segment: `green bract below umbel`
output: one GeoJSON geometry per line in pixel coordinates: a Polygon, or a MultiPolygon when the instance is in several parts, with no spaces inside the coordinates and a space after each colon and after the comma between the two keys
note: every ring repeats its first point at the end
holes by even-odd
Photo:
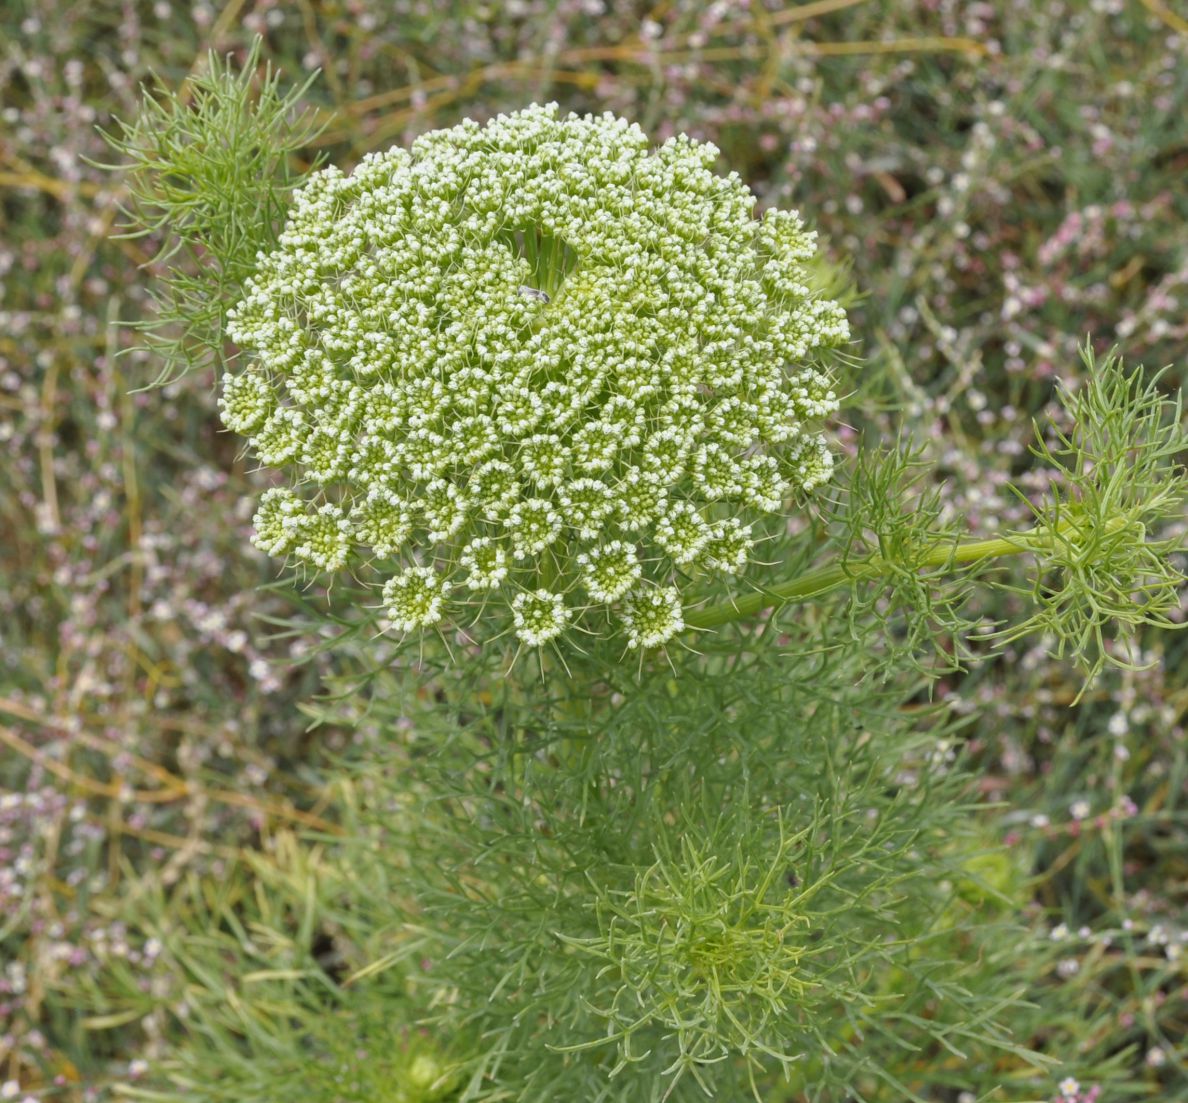
{"type": "Polygon", "coordinates": [[[246,370],[225,378],[221,405],[226,426],[247,437],[260,464],[289,472],[294,488],[266,491],[254,520],[261,549],[326,570],[367,565],[394,630],[481,621],[538,646],[572,628],[620,634],[634,647],[660,646],[684,628],[681,588],[699,575],[741,573],[753,551],[752,523],[828,479],[832,460],[818,422],[838,407],[829,377],[813,363],[820,350],[848,339],[847,320],[838,303],[813,296],[805,268],[816,240],[793,211],[754,216],[755,197],[736,175],[715,175],[716,147],[679,136],[654,149],[640,128],[610,115],[562,117],[553,104],[427,134],[405,149],[369,155],[349,177],[330,167],[296,192],[288,224],[230,315],[230,337],[251,356],[246,370]]]}

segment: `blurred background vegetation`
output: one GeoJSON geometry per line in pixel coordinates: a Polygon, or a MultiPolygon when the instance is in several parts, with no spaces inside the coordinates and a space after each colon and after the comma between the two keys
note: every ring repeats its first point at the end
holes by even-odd
{"type": "MultiPolygon", "coordinates": [[[[217,422],[213,375],[194,374],[145,394],[158,369],[126,324],[150,311],[152,240],[117,240],[121,181],[90,164],[107,156],[98,129],[135,114],[142,84],[181,87],[212,48],[241,57],[259,33],[264,56],[296,83],[322,69],[307,98],[326,126],[317,148],[341,166],[428,129],[541,101],[631,117],[658,140],[680,131],[711,141],[767,204],[800,207],[862,296],[852,313],[859,357],[841,442],[909,427],[924,446],[949,511],[980,532],[1027,523],[1027,507],[1000,492],[1009,479],[1039,494],[1046,476],[1028,453],[1032,422],[1054,413],[1054,381],[1077,382],[1080,343],[1120,347],[1132,363],[1173,364],[1165,385],[1183,386],[1188,344],[1188,9],[1172,0],[750,0],[623,2],[604,0],[206,2],[0,2],[0,1032],[0,1098],[96,1101],[135,1088],[186,1021],[187,990],[143,920],[185,908],[267,930],[291,929],[301,952],[334,955],[333,938],[303,926],[299,890],[320,852],[297,838],[341,832],[351,787],[325,768],[351,733],[309,726],[302,709],[328,672],[325,655],[295,666],[317,635],[271,636],[266,617],[295,612],[285,597],[263,589],[275,570],[246,539],[257,481],[217,422]]],[[[1024,646],[940,684],[980,770],[988,842],[1009,844],[1032,922],[1053,941],[1049,985],[1075,991],[1075,1016],[1045,1024],[1041,1000],[1030,1043],[1074,1073],[1087,1053],[1122,1064],[1126,1098],[1188,1101],[1188,752],[1188,636],[1165,634],[1148,639],[1149,670],[1107,673],[1074,710],[1079,681],[1072,669],[1024,646]]],[[[968,1103],[955,1089],[938,1087],[935,1099],[968,1103]]]]}

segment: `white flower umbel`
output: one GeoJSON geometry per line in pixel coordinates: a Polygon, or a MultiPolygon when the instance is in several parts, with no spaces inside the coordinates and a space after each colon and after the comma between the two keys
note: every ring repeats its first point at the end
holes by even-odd
{"type": "Polygon", "coordinates": [[[376,485],[369,492],[365,498],[357,502],[350,516],[355,538],[360,543],[370,548],[377,557],[389,557],[398,552],[411,532],[411,515],[408,509],[392,491],[376,485]]]}
{"type": "Polygon", "coordinates": [[[684,628],[683,611],[679,595],[674,587],[648,589],[632,593],[626,601],[623,616],[628,631],[628,645],[633,648],[639,647],[650,648],[664,644],[684,628]]]}
{"type": "Polygon", "coordinates": [[[705,560],[711,569],[726,574],[737,574],[745,568],[753,545],[750,529],[735,518],[716,522],[711,528],[705,551],[705,560]]]}
{"type": "Polygon", "coordinates": [[[511,604],[514,625],[519,639],[531,646],[538,646],[555,638],[563,632],[571,618],[561,596],[543,589],[539,589],[533,592],[517,594],[511,604]]]}
{"type": "Polygon", "coordinates": [[[441,620],[443,602],[452,585],[431,568],[412,565],[397,575],[387,580],[382,589],[383,602],[395,628],[406,632],[434,625],[441,620]]]}
{"type": "Polygon", "coordinates": [[[245,369],[224,379],[221,407],[226,426],[247,436],[260,464],[285,469],[294,490],[267,493],[257,514],[257,546],[327,570],[354,560],[364,581],[372,571],[394,622],[407,630],[438,622],[455,606],[481,602],[486,617],[510,616],[522,641],[542,643],[599,606],[609,607],[609,624],[637,646],[656,646],[680,629],[679,585],[700,574],[739,574],[752,553],[751,524],[827,479],[832,461],[818,424],[838,407],[819,353],[849,337],[843,310],[810,291],[815,238],[792,211],[754,218],[754,197],[736,175],[717,175],[715,147],[679,136],[654,149],[639,128],[612,116],[562,116],[552,104],[424,135],[411,148],[368,155],[350,176],[330,167],[296,192],[289,222],[230,315],[229,332],[247,355],[245,369]]]}
{"type": "Polygon", "coordinates": [[[271,488],[263,493],[253,520],[254,531],[253,542],[259,549],[270,555],[284,555],[292,550],[298,522],[304,514],[305,504],[286,488],[271,488]]]}
{"type": "Polygon", "coordinates": [[[238,375],[229,375],[225,377],[219,405],[223,422],[233,432],[247,434],[258,428],[272,412],[276,401],[276,392],[266,377],[257,372],[246,372],[238,375]]]}
{"type": "Polygon", "coordinates": [[[481,536],[471,541],[462,551],[459,557],[459,565],[468,573],[463,583],[471,589],[477,591],[497,589],[507,577],[509,570],[507,553],[504,548],[489,537],[481,536]]]}
{"type": "Polygon", "coordinates": [[[351,526],[336,504],[328,502],[319,506],[312,512],[301,515],[294,524],[293,554],[323,570],[333,571],[343,566],[346,562],[350,547],[351,526]]]}
{"type": "Polygon", "coordinates": [[[595,601],[612,604],[621,598],[642,578],[642,570],[633,547],[621,540],[614,540],[605,546],[593,549],[589,552],[579,554],[578,563],[582,571],[582,579],[589,594],[595,601]]]}

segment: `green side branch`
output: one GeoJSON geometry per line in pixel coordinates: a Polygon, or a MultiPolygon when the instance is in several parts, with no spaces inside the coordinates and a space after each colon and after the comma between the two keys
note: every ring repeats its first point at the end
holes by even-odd
{"type": "MultiPolygon", "coordinates": [[[[1104,665],[1139,666],[1142,655],[1138,633],[1147,626],[1163,629],[1183,628],[1184,556],[1188,546],[1188,480],[1179,461],[1188,449],[1180,392],[1164,395],[1159,386],[1163,373],[1128,372],[1113,353],[1099,360],[1087,342],[1082,352],[1089,379],[1074,392],[1060,391],[1065,423],[1038,428],[1033,453],[1053,474],[1047,499],[1029,506],[1036,522],[1030,529],[978,540],[929,529],[940,519],[934,500],[911,497],[913,457],[892,455],[858,465],[849,508],[837,517],[841,528],[850,530],[851,542],[868,529],[878,535],[879,548],[864,555],[845,554],[774,585],[726,601],[689,609],[684,619],[688,630],[707,630],[752,617],[768,609],[816,598],[840,588],[883,582],[893,600],[928,620],[937,609],[945,610],[945,575],[960,586],[991,560],[1027,555],[1026,586],[997,582],[996,588],[1022,596],[1031,608],[1025,618],[990,634],[1001,645],[1033,633],[1046,639],[1054,656],[1070,655],[1092,678],[1104,665]]],[[[945,617],[954,629],[963,626],[959,617],[945,617]]]]}
{"type": "MultiPolygon", "coordinates": [[[[765,611],[813,599],[845,586],[901,574],[905,568],[919,572],[953,571],[990,560],[1029,554],[1042,555],[1057,547],[1075,545],[1085,540],[1086,534],[1083,523],[1066,519],[1054,525],[1040,525],[1013,535],[971,540],[939,542],[909,564],[895,558],[878,554],[851,560],[841,558],[812,569],[786,581],[743,596],[687,613],[685,620],[687,630],[706,630],[753,617],[765,611]]],[[[1130,531],[1142,540],[1142,524],[1123,516],[1115,516],[1102,525],[1101,537],[1115,537],[1130,531]]]]}
{"type": "MultiPolygon", "coordinates": [[[[809,600],[853,583],[877,579],[902,571],[904,564],[879,554],[856,560],[827,563],[786,581],[732,600],[687,613],[685,619],[687,630],[705,630],[752,617],[764,611],[785,605],[809,600]]],[[[939,545],[923,555],[916,565],[919,570],[955,568],[989,559],[1020,555],[1033,551],[1037,545],[1049,539],[1046,529],[1038,527],[1013,537],[999,537],[939,545]]]]}

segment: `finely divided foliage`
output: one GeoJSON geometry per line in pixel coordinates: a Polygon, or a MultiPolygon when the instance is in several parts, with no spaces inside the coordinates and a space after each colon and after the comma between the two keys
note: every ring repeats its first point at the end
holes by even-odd
{"type": "MultiPolygon", "coordinates": [[[[1124,879],[1125,733],[1138,710],[1109,719],[1110,757],[1045,781],[1060,810],[1082,780],[1111,794],[1099,815],[1078,791],[1066,832],[1038,815],[1009,851],[997,849],[998,829],[1030,813],[1017,781],[1056,730],[1052,669],[1035,663],[1035,741],[996,734],[1012,805],[1003,821],[986,820],[959,751],[968,716],[1012,718],[1011,702],[941,683],[934,708],[922,703],[940,669],[977,657],[962,641],[987,622],[962,606],[977,565],[1018,555],[1032,560],[1029,622],[1008,604],[1000,640],[1032,627],[1094,670],[1116,656],[1110,633],[1134,634],[1144,664],[1145,628],[1179,620],[1184,486],[1180,410],[1150,382],[1092,358],[1038,451],[1052,483],[1031,484],[1032,527],[951,510],[914,447],[857,455],[811,527],[785,523],[784,502],[826,473],[814,422],[836,404],[812,358],[845,333],[840,311],[812,295],[811,238],[789,214],[753,220],[747,190],[710,172],[711,149],[681,138],[656,151],[628,124],[540,109],[427,137],[415,147],[315,178],[290,212],[286,152],[299,137],[272,77],[234,76],[229,62],[153,108],[119,140],[134,169],[133,211],[178,254],[150,333],[175,371],[223,357],[226,306],[248,357],[225,379],[224,419],[291,478],[258,501],[258,545],[314,569],[349,569],[371,586],[397,633],[503,623],[528,647],[591,631],[611,642],[565,653],[567,678],[508,673],[498,648],[457,646],[430,633],[415,660],[361,632],[358,591],[336,588],[320,632],[307,612],[268,619],[328,683],[303,715],[352,730],[344,763],[331,767],[314,816],[251,801],[263,843],[238,871],[213,863],[176,885],[177,859],[127,893],[132,939],[115,923],[103,969],[68,969],[94,1008],[85,1030],[142,1020],[153,1081],[116,1088],[139,1099],[270,1103],[293,1094],[319,1103],[484,1103],[913,1100],[1051,1097],[1084,1103],[1072,1072],[1151,1094],[1168,1017],[1149,1010],[1174,981],[1180,943],[1150,929],[1164,969],[1135,955],[1136,929],[1084,928],[1085,972],[1034,919],[1033,905],[1108,872],[1110,912],[1141,914],[1124,879]],[[696,651],[624,664],[625,648],[661,646],[686,626],[703,632],[696,651]],[[1087,1009],[1117,988],[1135,1013],[1120,1034],[1087,1009]],[[1148,1087],[1135,1089],[1128,1047],[1151,1036],[1148,1087]],[[292,815],[319,832],[302,844],[272,824],[292,815]],[[700,585],[747,569],[747,584],[700,585]],[[140,940],[153,974],[131,970],[140,940]],[[1096,835],[1113,849],[1092,865],[1096,835]]],[[[1172,816],[1164,742],[1143,751],[1151,824],[1172,816]]],[[[279,708],[276,720],[303,783],[323,770],[279,708]]],[[[119,831],[191,850],[166,821],[130,818],[119,831]]],[[[132,796],[229,798],[195,780],[132,796]]],[[[54,958],[60,945],[51,925],[29,939],[25,960],[54,958]]],[[[223,734],[204,720],[179,762],[218,746],[223,734]]],[[[62,881],[70,909],[95,895],[90,881],[62,881]]],[[[930,266],[921,312],[951,291],[930,266]]],[[[41,893],[19,854],[15,892],[41,893]]],[[[124,557],[76,581],[91,592],[124,557]]],[[[47,973],[37,964],[26,986],[36,1004],[47,973]]],[[[1127,681],[1123,702],[1160,683],[1127,681]]],[[[932,354],[900,330],[920,365],[932,354]]],[[[61,915],[54,886],[40,915],[61,915]]],[[[191,663],[185,693],[207,677],[191,663]]],[[[1086,709],[1080,735],[1103,718],[1086,709]]]]}
{"type": "Polygon", "coordinates": [[[715,175],[716,147],[680,136],[653,150],[640,128],[612,116],[564,116],[551,104],[423,135],[411,147],[368,156],[349,177],[334,167],[318,173],[296,194],[288,224],[231,313],[228,331],[249,357],[243,370],[225,377],[221,406],[227,427],[247,437],[260,464],[286,470],[293,486],[265,494],[256,517],[256,544],[267,552],[329,571],[350,564],[374,585],[395,629],[410,631],[475,615],[510,628],[527,645],[543,644],[573,627],[626,638],[629,647],[661,646],[683,628],[681,587],[696,575],[738,574],[751,558],[754,520],[828,479],[832,460],[818,422],[838,406],[818,353],[849,338],[839,304],[814,295],[807,269],[816,238],[791,211],[754,218],[754,197],[736,174],[715,175]]]}

